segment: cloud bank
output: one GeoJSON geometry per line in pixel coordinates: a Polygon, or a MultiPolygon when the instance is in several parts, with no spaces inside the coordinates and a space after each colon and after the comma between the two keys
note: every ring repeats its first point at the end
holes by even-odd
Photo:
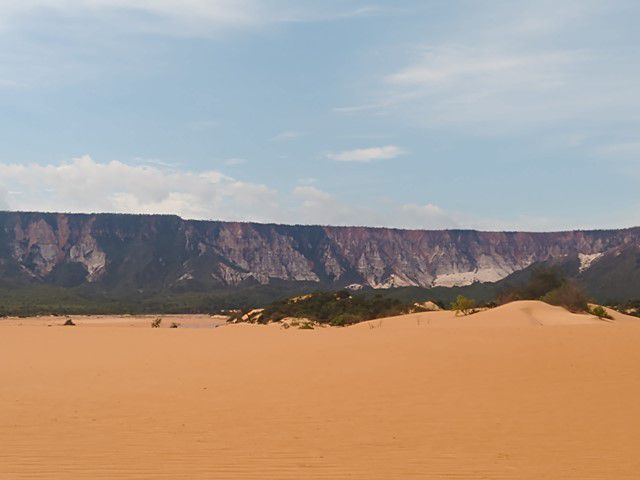
{"type": "Polygon", "coordinates": [[[635,123],[640,102],[638,92],[640,74],[636,50],[629,41],[619,41],[629,32],[622,16],[635,14],[630,2],[603,2],[566,0],[559,2],[493,2],[489,8],[469,8],[469,13],[453,20],[445,36],[425,36],[424,40],[404,45],[404,62],[380,76],[375,84],[364,83],[349,106],[334,108],[335,113],[355,115],[392,115],[415,126],[496,135],[531,132],[538,128],[588,129],[598,124],[600,131],[625,123],[635,123]],[[606,22],[616,22],[619,31],[606,22]]]}
{"type": "Polygon", "coordinates": [[[250,216],[258,220],[269,220],[276,209],[276,193],[264,185],[245,183],[216,171],[209,171],[200,173],[171,171],[155,166],[133,166],[117,161],[98,163],[87,155],[59,165],[36,165],[0,164],[0,189],[11,190],[7,196],[8,206],[14,209],[56,211],[87,212],[147,213],[151,214],[170,213],[193,219],[244,217],[250,216]]]}
{"type": "Polygon", "coordinates": [[[159,214],[175,214],[187,219],[211,219],[287,223],[382,226],[416,228],[444,228],[457,226],[456,219],[435,205],[391,205],[385,210],[350,204],[312,185],[298,185],[291,192],[281,193],[265,185],[241,181],[217,171],[193,172],[181,172],[154,165],[130,165],[117,161],[99,163],[87,155],[60,164],[38,165],[0,164],[0,208],[16,210],[98,213],[103,212],[159,214]]]}
{"type": "Polygon", "coordinates": [[[374,147],[349,150],[336,153],[330,153],[326,156],[332,160],[344,162],[369,162],[377,160],[383,160],[396,158],[406,153],[406,151],[399,147],[394,145],[389,145],[381,147],[374,147]]]}
{"type": "Polygon", "coordinates": [[[170,19],[177,22],[204,23],[211,25],[221,25],[238,26],[256,24],[261,19],[269,18],[264,11],[264,2],[252,0],[113,0],[5,0],[0,5],[0,12],[5,20],[9,20],[43,12],[67,15],[93,15],[102,13],[129,14],[137,13],[148,17],[147,20],[155,20],[170,19]]]}
{"type": "Polygon", "coordinates": [[[161,34],[196,36],[208,36],[222,29],[259,28],[269,24],[319,21],[379,15],[388,10],[375,7],[358,7],[356,3],[331,0],[304,3],[293,0],[3,0],[0,4],[0,27],[6,27],[19,20],[41,14],[58,15],[66,20],[74,18],[101,18],[122,29],[161,34]]]}

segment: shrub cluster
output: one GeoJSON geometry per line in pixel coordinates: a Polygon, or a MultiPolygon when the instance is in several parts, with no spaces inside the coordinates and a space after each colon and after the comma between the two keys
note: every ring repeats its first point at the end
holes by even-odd
{"type": "Polygon", "coordinates": [[[607,312],[603,307],[599,305],[589,309],[589,312],[600,319],[612,319],[612,316],[609,314],[607,312]]]}
{"type": "Polygon", "coordinates": [[[582,290],[574,282],[565,281],[558,287],[546,293],[541,299],[543,301],[552,305],[561,306],[572,312],[583,312],[588,311],[588,301],[586,296],[582,290]]]}
{"type": "Polygon", "coordinates": [[[574,282],[563,277],[557,269],[541,267],[534,270],[528,282],[524,285],[518,287],[514,287],[501,292],[497,295],[498,303],[502,304],[517,300],[540,300],[553,305],[561,306],[573,312],[583,312],[588,311],[588,298],[582,289],[574,282]]]}
{"type": "MultiPolygon", "coordinates": [[[[348,291],[343,290],[336,292],[322,292],[275,302],[267,306],[262,310],[257,322],[262,323],[277,322],[289,317],[300,318],[305,318],[314,322],[336,326],[345,326],[369,320],[406,313],[410,310],[410,306],[402,304],[399,300],[385,297],[379,294],[369,298],[363,295],[353,295],[348,291]]],[[[237,321],[243,317],[238,315],[233,319],[237,321]]]]}
{"type": "Polygon", "coordinates": [[[610,306],[615,310],[624,314],[633,316],[640,317],[640,300],[633,300],[620,304],[611,304],[610,306]]]}
{"type": "Polygon", "coordinates": [[[451,309],[455,311],[456,315],[461,314],[465,316],[476,312],[476,304],[475,300],[470,299],[462,295],[458,295],[455,301],[451,305],[451,309]]]}

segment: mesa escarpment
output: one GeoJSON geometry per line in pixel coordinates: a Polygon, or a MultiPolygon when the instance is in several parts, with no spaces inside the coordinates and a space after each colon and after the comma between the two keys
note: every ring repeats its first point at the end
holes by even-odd
{"type": "Polygon", "coordinates": [[[70,214],[1,212],[0,217],[0,280],[16,280],[68,286],[87,284],[128,286],[134,288],[201,288],[232,287],[251,283],[268,284],[275,281],[311,282],[330,287],[338,287],[355,283],[376,288],[407,286],[433,287],[467,285],[477,281],[496,281],[537,262],[574,257],[584,275],[599,265],[606,265],[630,249],[637,251],[640,245],[640,228],[617,230],[556,232],[552,233],[408,230],[359,227],[296,226],[215,221],[190,221],[174,216],[156,215],[70,214]]]}

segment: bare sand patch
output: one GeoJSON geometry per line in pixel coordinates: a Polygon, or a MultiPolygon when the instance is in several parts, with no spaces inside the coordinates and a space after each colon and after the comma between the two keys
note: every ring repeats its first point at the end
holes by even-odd
{"type": "Polygon", "coordinates": [[[640,401],[640,321],[605,322],[559,314],[533,303],[455,318],[448,312],[429,312],[342,328],[303,330],[237,324],[214,329],[88,328],[49,328],[0,324],[0,479],[299,479],[342,478],[365,479],[415,478],[444,479],[636,479],[640,474],[640,401]]]}
{"type": "Polygon", "coordinates": [[[63,326],[69,318],[77,327],[124,327],[149,328],[154,320],[161,319],[159,328],[169,328],[173,324],[177,325],[182,328],[215,328],[225,324],[228,317],[220,315],[189,314],[185,315],[176,314],[150,315],[66,315],[27,317],[8,317],[0,319],[0,326],[45,326],[52,327],[63,326]]]}

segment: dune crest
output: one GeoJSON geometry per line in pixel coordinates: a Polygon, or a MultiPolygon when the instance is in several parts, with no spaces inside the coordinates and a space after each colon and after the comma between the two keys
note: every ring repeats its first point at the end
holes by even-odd
{"type": "Polygon", "coordinates": [[[468,319],[487,325],[503,326],[518,325],[532,325],[539,326],[562,325],[596,324],[600,324],[603,322],[592,315],[583,313],[578,314],[570,312],[563,308],[558,306],[553,306],[541,301],[533,300],[523,300],[521,301],[516,301],[485,311],[475,314],[468,319]]]}
{"type": "MultiPolygon", "coordinates": [[[[382,322],[391,328],[411,328],[415,326],[426,325],[434,327],[448,327],[452,328],[469,327],[508,327],[582,325],[603,325],[611,323],[586,313],[572,313],[561,307],[553,306],[541,301],[531,300],[524,300],[513,302],[466,316],[458,315],[451,311],[425,312],[403,315],[370,321],[360,325],[360,329],[367,324],[373,324],[382,322]]],[[[640,322],[638,318],[626,315],[607,309],[608,313],[613,317],[614,321],[627,321],[640,322]]]]}

